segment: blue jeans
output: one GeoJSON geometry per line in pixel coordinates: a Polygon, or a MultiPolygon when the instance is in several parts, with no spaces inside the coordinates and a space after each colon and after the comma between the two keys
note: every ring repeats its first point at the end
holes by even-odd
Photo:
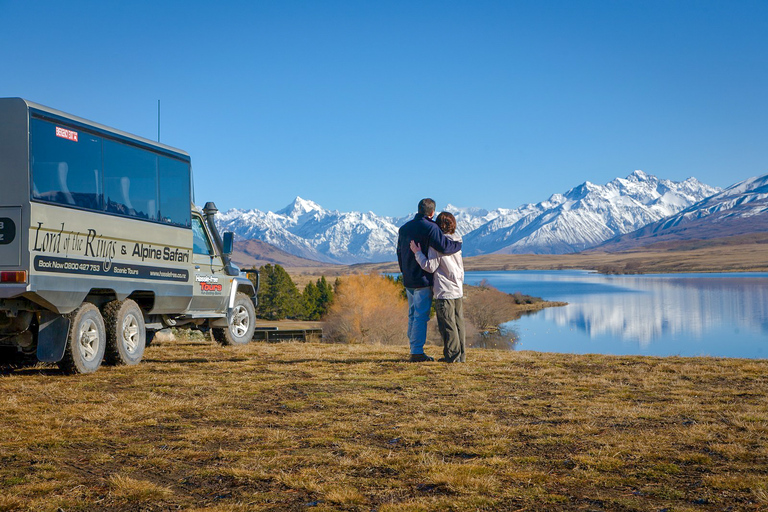
{"type": "Polygon", "coordinates": [[[427,330],[427,324],[431,307],[432,299],[432,291],[431,287],[425,287],[423,288],[406,288],[409,309],[408,334],[411,354],[423,354],[426,340],[427,330]]]}

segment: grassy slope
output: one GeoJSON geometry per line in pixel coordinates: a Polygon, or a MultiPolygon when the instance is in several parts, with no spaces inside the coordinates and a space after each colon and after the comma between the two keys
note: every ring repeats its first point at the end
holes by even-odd
{"type": "Polygon", "coordinates": [[[306,259],[288,253],[260,240],[253,239],[251,240],[244,240],[235,242],[234,252],[231,257],[233,262],[242,268],[260,267],[267,264],[278,264],[285,267],[328,268],[339,266],[306,259]]]}
{"type": "Polygon", "coordinates": [[[166,342],[151,346],[139,367],[104,368],[91,376],[65,377],[52,370],[31,369],[0,376],[0,510],[166,510],[171,508],[221,510],[765,510],[768,506],[768,360],[586,356],[470,350],[467,365],[405,364],[406,347],[252,343],[244,347],[224,348],[202,342],[166,342]]]}
{"type": "MultiPolygon", "coordinates": [[[[537,255],[531,254],[509,255],[487,255],[464,258],[465,270],[532,270],[583,269],[615,271],[628,271],[632,273],[692,272],[719,272],[752,271],[768,272],[768,235],[742,235],[710,240],[692,240],[677,242],[665,242],[638,249],[612,253],[593,251],[561,255],[537,255]]],[[[382,272],[398,272],[396,263],[353,265],[352,270],[363,272],[377,271],[382,272]]]]}

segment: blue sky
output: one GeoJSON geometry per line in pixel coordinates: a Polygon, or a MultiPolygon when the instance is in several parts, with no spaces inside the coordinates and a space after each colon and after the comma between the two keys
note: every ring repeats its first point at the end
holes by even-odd
{"type": "Polygon", "coordinates": [[[638,169],[677,181],[693,176],[710,185],[724,186],[768,171],[768,1],[583,0],[553,1],[334,1],[94,1],[0,0],[0,96],[18,96],[152,139],[157,139],[157,101],[161,102],[161,140],[192,154],[198,204],[213,199],[222,210],[234,207],[277,211],[298,195],[330,209],[367,211],[396,216],[413,212],[420,197],[431,196],[441,205],[515,208],[523,203],[538,202],[587,180],[600,184],[638,169]]]}

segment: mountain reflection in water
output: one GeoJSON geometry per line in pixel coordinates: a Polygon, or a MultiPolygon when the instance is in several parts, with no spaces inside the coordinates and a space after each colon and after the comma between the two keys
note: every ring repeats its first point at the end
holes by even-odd
{"type": "Polygon", "coordinates": [[[680,274],[664,275],[608,276],[581,271],[527,271],[523,272],[467,272],[466,283],[475,284],[484,278],[501,290],[509,293],[520,292],[550,300],[567,301],[569,306],[548,309],[504,325],[519,335],[518,343],[510,344],[510,349],[584,353],[667,355],[702,355],[761,358],[768,357],[768,274],[680,274]]]}

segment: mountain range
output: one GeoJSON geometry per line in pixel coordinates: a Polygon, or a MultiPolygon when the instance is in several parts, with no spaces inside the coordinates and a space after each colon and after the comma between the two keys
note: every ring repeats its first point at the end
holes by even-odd
{"type": "MultiPolygon", "coordinates": [[[[721,192],[718,188],[704,184],[693,178],[678,182],[658,178],[640,171],[636,171],[625,178],[617,178],[602,186],[588,182],[536,204],[527,204],[514,209],[459,208],[448,204],[444,209],[457,216],[457,230],[464,238],[463,255],[530,253],[541,254],[561,254],[575,252],[594,247],[617,236],[624,235],[682,212],[721,192]]],[[[291,204],[277,212],[233,209],[218,215],[217,222],[221,230],[234,232],[242,240],[261,240],[293,255],[321,262],[345,264],[394,261],[398,227],[414,216],[392,217],[379,216],[372,212],[342,212],[324,209],[314,202],[297,197],[291,204]]]]}
{"type": "Polygon", "coordinates": [[[768,232],[768,175],[754,177],[735,184],[682,210],[675,214],[649,224],[633,232],[615,237],[595,247],[594,249],[609,252],[623,251],[653,244],[678,242],[692,240],[705,240],[768,232]]]}

